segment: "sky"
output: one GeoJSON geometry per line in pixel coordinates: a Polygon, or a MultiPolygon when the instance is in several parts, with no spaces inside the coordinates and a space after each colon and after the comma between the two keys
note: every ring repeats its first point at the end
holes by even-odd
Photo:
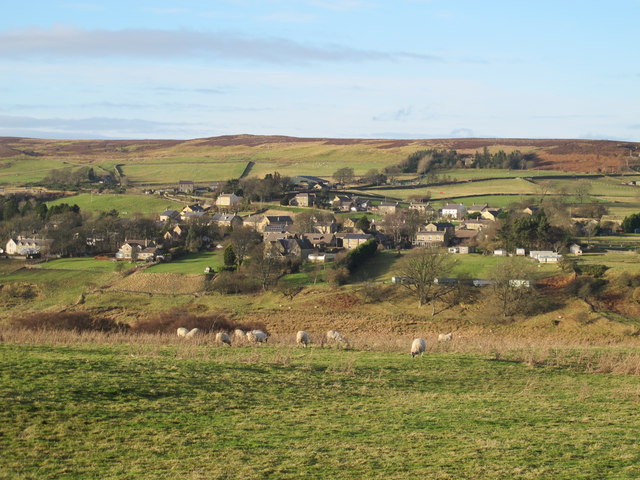
{"type": "Polygon", "coordinates": [[[574,138],[640,141],[640,0],[540,0],[536,1],[418,0],[180,0],[33,0],[4,3],[0,17],[0,136],[54,138],[185,139],[238,134],[352,138],[439,138],[462,137],[522,138],[574,138]]]}

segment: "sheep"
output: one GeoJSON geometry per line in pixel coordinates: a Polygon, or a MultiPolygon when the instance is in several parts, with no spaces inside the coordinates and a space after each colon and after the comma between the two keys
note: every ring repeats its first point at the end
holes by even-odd
{"type": "Polygon", "coordinates": [[[262,343],[267,341],[268,337],[266,333],[260,330],[252,330],[246,334],[248,340],[253,343],[262,343]]]}
{"type": "Polygon", "coordinates": [[[326,336],[327,342],[331,343],[342,344],[346,346],[348,346],[348,342],[345,338],[340,332],[333,330],[329,330],[326,334],[326,336]]]}
{"type": "Polygon", "coordinates": [[[180,337],[186,337],[189,331],[187,328],[181,327],[177,329],[177,336],[180,337]]]}
{"type": "Polygon", "coordinates": [[[188,332],[185,336],[187,338],[191,338],[197,336],[201,334],[201,330],[198,328],[194,328],[188,332]]]}
{"type": "Polygon", "coordinates": [[[421,338],[415,338],[412,343],[411,346],[411,352],[412,358],[413,358],[418,355],[422,356],[423,354],[426,350],[426,343],[425,339],[421,338]]]}
{"type": "Polygon", "coordinates": [[[298,331],[296,335],[296,343],[305,347],[310,343],[310,338],[308,333],[304,331],[298,331]]]}
{"type": "Polygon", "coordinates": [[[233,335],[234,339],[238,340],[242,340],[246,339],[246,335],[244,331],[238,328],[236,328],[233,333],[233,335]]]}
{"type": "Polygon", "coordinates": [[[449,332],[451,333],[443,334],[442,333],[438,335],[438,340],[439,342],[443,342],[452,341],[453,337],[453,332],[449,332]]]}
{"type": "Polygon", "coordinates": [[[229,335],[227,333],[223,332],[218,332],[215,337],[216,341],[219,343],[225,344],[226,345],[231,346],[231,339],[229,335]]]}

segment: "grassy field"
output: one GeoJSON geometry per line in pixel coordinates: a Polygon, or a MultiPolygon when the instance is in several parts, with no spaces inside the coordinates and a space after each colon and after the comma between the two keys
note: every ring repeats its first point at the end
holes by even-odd
{"type": "Polygon", "coordinates": [[[152,266],[144,270],[145,273],[169,273],[192,274],[203,274],[206,267],[211,267],[218,271],[223,265],[223,257],[222,252],[202,252],[189,254],[166,263],[160,263],[152,266]]]}
{"type": "Polygon", "coordinates": [[[38,268],[58,270],[71,270],[95,272],[113,273],[117,271],[117,264],[118,263],[106,260],[96,260],[92,258],[63,258],[59,259],[51,260],[38,264],[38,268]]]}
{"type": "Polygon", "coordinates": [[[640,376],[589,373],[578,367],[499,361],[494,355],[435,351],[414,360],[407,354],[408,344],[401,351],[383,352],[312,348],[304,350],[289,346],[223,348],[149,337],[108,344],[92,339],[55,341],[55,334],[37,344],[24,338],[15,342],[9,339],[0,345],[2,375],[0,420],[3,448],[0,458],[0,478],[23,479],[59,478],[214,479],[289,479],[312,478],[351,479],[396,479],[419,478],[444,479],[634,479],[640,476],[640,446],[637,441],[640,376]]]}
{"type": "Polygon", "coordinates": [[[166,199],[164,199],[149,195],[119,194],[90,194],[84,193],[74,196],[61,198],[47,203],[49,206],[62,203],[77,204],[83,212],[93,212],[97,213],[114,209],[118,211],[121,217],[128,217],[138,213],[153,217],[158,215],[168,208],[177,209],[181,209],[182,204],[166,199]]]}
{"type": "Polygon", "coordinates": [[[239,177],[246,167],[246,162],[220,162],[210,161],[195,162],[190,159],[172,158],[174,159],[164,159],[167,163],[150,164],[146,163],[126,164],[122,166],[123,172],[129,181],[135,184],[177,184],[179,180],[192,180],[200,184],[204,184],[208,181],[220,181],[239,177]]]}
{"type": "Polygon", "coordinates": [[[70,165],[62,161],[54,159],[47,159],[28,157],[16,157],[12,158],[6,158],[0,159],[0,185],[23,185],[28,183],[39,182],[47,176],[50,170],[66,168],[70,167],[70,165]]]}
{"type": "MultiPolygon", "coordinates": [[[[391,277],[397,274],[399,263],[410,251],[402,251],[399,257],[396,251],[387,250],[381,252],[368,262],[355,273],[354,280],[361,281],[369,280],[386,282],[391,281],[391,277]]],[[[490,255],[471,254],[455,255],[456,264],[449,276],[455,277],[459,275],[466,275],[476,278],[488,278],[491,270],[505,261],[508,257],[495,257],[490,255]]],[[[540,265],[538,269],[540,276],[548,276],[556,274],[559,270],[557,266],[549,264],[547,265],[540,265]]]]}

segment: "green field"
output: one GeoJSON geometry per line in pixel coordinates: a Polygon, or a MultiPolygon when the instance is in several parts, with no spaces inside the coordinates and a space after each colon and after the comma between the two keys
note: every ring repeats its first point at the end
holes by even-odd
{"type": "Polygon", "coordinates": [[[72,205],[77,204],[80,208],[82,212],[92,212],[96,213],[108,211],[116,209],[121,217],[129,217],[137,213],[147,216],[155,217],[167,209],[181,209],[183,204],[149,195],[121,194],[95,194],[83,193],[76,195],[62,198],[46,203],[50,206],[65,203],[72,205]]]}
{"type": "Polygon", "coordinates": [[[203,274],[206,267],[211,267],[218,271],[223,265],[223,256],[221,252],[203,252],[188,254],[184,256],[165,263],[159,263],[144,270],[145,273],[169,273],[192,274],[203,274]]]}
{"type": "Polygon", "coordinates": [[[409,479],[637,479],[640,475],[638,395],[640,376],[593,373],[563,365],[533,367],[517,361],[497,361],[493,355],[431,352],[414,360],[404,351],[383,352],[293,347],[225,348],[148,339],[120,344],[85,343],[69,339],[39,344],[6,342],[0,344],[2,375],[0,420],[3,450],[0,460],[0,477],[10,479],[74,478],[197,479],[409,479]]]}
{"type": "Polygon", "coordinates": [[[206,184],[206,182],[226,180],[240,177],[246,166],[246,162],[221,162],[209,161],[195,162],[190,159],[174,158],[172,159],[163,159],[167,162],[163,164],[155,164],[139,163],[122,165],[123,172],[129,181],[135,184],[170,184],[177,185],[179,180],[192,180],[199,184],[206,184]]]}
{"type": "Polygon", "coordinates": [[[113,273],[117,271],[117,264],[118,263],[106,260],[96,260],[92,258],[60,258],[62,259],[49,260],[37,265],[38,268],[58,270],[73,270],[95,272],[113,273]]]}
{"type": "Polygon", "coordinates": [[[0,185],[22,185],[41,181],[47,176],[50,170],[66,168],[71,167],[67,163],[59,160],[46,158],[20,157],[13,157],[0,159],[0,185]]]}

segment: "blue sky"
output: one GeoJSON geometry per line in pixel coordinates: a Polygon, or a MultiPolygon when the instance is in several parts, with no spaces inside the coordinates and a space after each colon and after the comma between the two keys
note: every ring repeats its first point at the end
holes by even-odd
{"type": "Polygon", "coordinates": [[[29,136],[45,138],[193,138],[242,133],[322,137],[389,138],[499,137],[608,139],[640,141],[640,28],[640,0],[557,1],[323,0],[216,0],[150,1],[34,0],[6,4],[0,17],[0,136],[29,136]]]}

